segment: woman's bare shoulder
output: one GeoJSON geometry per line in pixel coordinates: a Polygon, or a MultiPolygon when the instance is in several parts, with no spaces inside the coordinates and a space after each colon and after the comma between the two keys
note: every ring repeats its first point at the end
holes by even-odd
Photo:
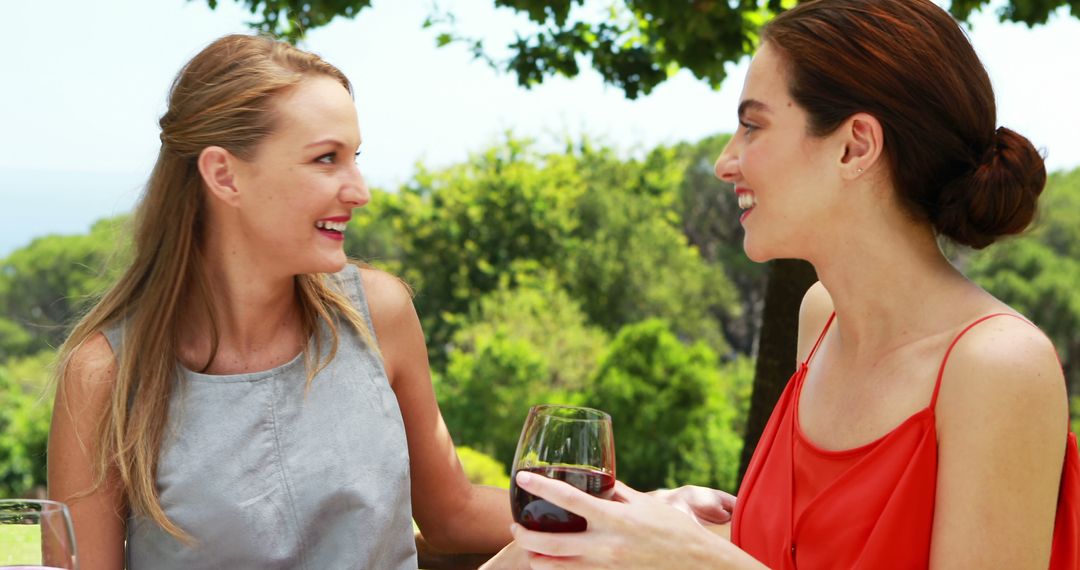
{"type": "Polygon", "coordinates": [[[402,378],[410,380],[415,379],[431,384],[427,372],[426,344],[419,318],[412,302],[412,291],[406,283],[390,273],[371,268],[361,268],[361,277],[367,298],[371,318],[379,344],[389,379],[396,392],[404,384],[398,381],[402,378]]]}
{"type": "Polygon", "coordinates": [[[812,285],[804,295],[799,311],[798,348],[797,354],[799,363],[804,361],[834,310],[832,298],[820,281],[812,285]]]}
{"type": "Polygon", "coordinates": [[[117,359],[110,343],[102,332],[96,332],[90,336],[79,346],[74,348],[60,380],[62,385],[69,389],[74,388],[85,390],[110,389],[116,377],[117,367],[117,359]]]}
{"type": "Polygon", "coordinates": [[[964,397],[1010,407],[1025,403],[1036,405],[1065,401],[1065,382],[1059,358],[1051,341],[1042,331],[1026,320],[1017,316],[1003,315],[988,319],[971,328],[957,342],[947,361],[942,391],[947,386],[955,392],[963,392],[964,397]]]}
{"type": "Polygon", "coordinates": [[[1000,438],[1008,434],[1029,440],[1052,440],[1063,436],[1068,423],[1068,404],[1064,374],[1054,346],[1045,334],[1026,320],[1009,316],[998,316],[979,323],[957,340],[944,366],[937,408],[939,429],[943,438],[959,438],[966,441],[976,441],[984,437],[1000,438]]]}
{"type": "Polygon", "coordinates": [[[361,267],[359,270],[365,294],[373,322],[377,325],[381,322],[393,322],[414,311],[412,300],[412,290],[407,284],[395,275],[373,267],[361,267]]]}

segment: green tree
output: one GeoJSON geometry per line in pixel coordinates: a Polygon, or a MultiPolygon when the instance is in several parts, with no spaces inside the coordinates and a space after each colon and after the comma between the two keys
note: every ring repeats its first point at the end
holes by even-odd
{"type": "MultiPolygon", "coordinates": [[[[581,0],[494,0],[493,5],[512,9],[529,17],[533,29],[517,31],[516,39],[507,47],[511,55],[506,61],[495,61],[488,53],[483,38],[460,37],[455,31],[454,16],[434,9],[423,25],[442,28],[436,39],[440,46],[455,42],[468,43],[476,57],[484,59],[494,67],[515,75],[520,85],[528,88],[553,75],[576,76],[580,70],[579,60],[584,59],[610,84],[622,89],[629,99],[648,93],[682,67],[717,88],[726,76],[725,65],[738,60],[755,49],[760,28],[773,14],[795,5],[795,0],[690,0],[684,3],[667,0],[626,0],[610,2],[603,11],[581,0]]],[[[336,17],[353,18],[371,5],[371,0],[235,0],[259,16],[249,25],[296,43],[306,32],[329,23],[336,17]]],[[[1074,16],[1080,17],[1080,0],[1008,0],[999,12],[1001,20],[1037,24],[1044,23],[1060,7],[1069,6],[1074,16]]],[[[952,0],[951,12],[963,21],[991,0],[952,0]]],[[[213,9],[219,0],[206,0],[213,9]]]]}
{"type": "Polygon", "coordinates": [[[722,364],[719,371],[726,390],[725,399],[727,405],[733,408],[733,415],[731,421],[731,432],[740,435],[745,433],[754,381],[755,363],[752,358],[740,355],[736,358],[722,364]]]}
{"type": "Polygon", "coordinates": [[[608,411],[613,417],[619,478],[636,487],[652,488],[690,483],[731,488],[735,481],[739,459],[740,439],[731,429],[735,409],[725,400],[728,393],[714,353],[702,342],[689,347],[679,341],[663,321],[650,320],[625,327],[612,342],[585,394],[585,404],[608,411]]]}
{"type": "Polygon", "coordinates": [[[14,327],[0,324],[0,350],[11,350],[18,345],[23,355],[59,346],[63,341],[72,319],[115,280],[126,263],[124,240],[118,238],[126,221],[126,216],[98,221],[88,234],[63,236],[53,235],[36,239],[27,246],[17,250],[0,262],[0,312],[33,338],[28,342],[14,327]]]}
{"type": "Polygon", "coordinates": [[[1080,434],[1080,396],[1075,396],[1070,399],[1070,410],[1072,419],[1071,424],[1071,429],[1073,433],[1080,434]]]}
{"type": "Polygon", "coordinates": [[[50,366],[56,354],[51,351],[44,351],[34,356],[10,360],[4,366],[0,366],[0,498],[23,497],[42,494],[46,481],[46,452],[52,405],[47,390],[50,366]]]}
{"type": "Polygon", "coordinates": [[[402,275],[403,269],[402,261],[406,258],[404,247],[406,243],[403,237],[408,234],[409,228],[405,227],[406,218],[403,214],[408,206],[402,203],[411,197],[405,194],[372,189],[372,199],[365,207],[354,211],[354,220],[346,227],[345,240],[345,250],[347,254],[396,275],[402,275]]]}
{"type": "Polygon", "coordinates": [[[722,269],[727,279],[733,286],[738,298],[738,310],[714,311],[714,317],[721,323],[726,340],[737,353],[756,356],[768,277],[768,266],[751,261],[742,250],[743,233],[739,218],[741,212],[731,184],[719,180],[714,173],[714,161],[730,139],[730,134],[708,136],[700,141],[679,143],[668,149],[661,147],[651,152],[650,157],[666,152],[671,153],[681,170],[675,207],[682,225],[683,233],[705,261],[722,269]]]}
{"type": "Polygon", "coordinates": [[[612,334],[625,324],[653,317],[666,319],[683,339],[706,340],[716,351],[728,350],[714,314],[732,310],[736,296],[720,268],[706,264],[680,232],[678,215],[671,209],[681,173],[678,162],[622,160],[608,149],[582,142],[568,145],[566,153],[539,154],[529,142],[510,138],[501,146],[473,156],[467,163],[436,171],[423,170],[396,195],[381,195],[385,200],[376,212],[361,213],[348,235],[348,253],[396,270],[417,289],[416,304],[428,336],[433,366],[442,367],[454,333],[483,296],[499,287],[514,288],[528,266],[553,268],[552,278],[565,290],[594,324],[612,334]]]}
{"type": "Polygon", "coordinates": [[[587,318],[576,301],[563,289],[550,271],[542,271],[533,264],[523,264],[525,268],[517,270],[514,277],[506,276],[500,287],[480,299],[466,321],[453,337],[452,345],[455,351],[472,352],[485,340],[499,335],[528,343],[547,364],[548,377],[543,381],[547,387],[569,392],[576,392],[583,389],[608,341],[604,331],[588,323],[587,318]],[[516,281],[518,285],[510,289],[510,281],[516,281]]]}
{"type": "Polygon", "coordinates": [[[485,485],[508,489],[510,485],[509,475],[504,464],[490,456],[466,446],[457,446],[456,451],[466,475],[471,483],[479,485],[485,485]]]}
{"type": "Polygon", "coordinates": [[[626,325],[651,318],[660,318],[668,322],[677,335],[684,340],[702,340],[717,352],[726,353],[729,349],[715,315],[737,313],[735,291],[719,266],[707,264],[682,233],[675,204],[683,167],[673,156],[652,154],[644,161],[619,161],[606,149],[594,149],[584,145],[576,158],[564,157],[560,160],[573,160],[586,181],[587,190],[577,202],[578,225],[562,256],[555,260],[568,288],[594,323],[613,334],[626,325]]]}
{"type": "MultiPolygon", "coordinates": [[[[571,209],[584,186],[569,164],[562,168],[545,165],[543,159],[533,152],[526,141],[510,139],[503,145],[472,157],[468,162],[435,172],[422,169],[381,212],[398,241],[400,274],[417,289],[416,304],[428,337],[434,363],[439,364],[458,321],[448,317],[467,314],[477,298],[495,289],[518,262],[532,260],[547,266],[562,250],[564,240],[578,223],[571,209]]],[[[358,240],[357,251],[363,258],[366,241],[358,240]]]]}
{"type": "Polygon", "coordinates": [[[1039,213],[1030,236],[1045,244],[1060,256],[1076,260],[1080,258],[1080,167],[1071,171],[1051,173],[1048,177],[1046,187],[1039,201],[1039,213]]]}
{"type": "Polygon", "coordinates": [[[606,334],[586,322],[586,317],[574,301],[553,280],[550,273],[541,272],[520,279],[521,284],[511,289],[507,281],[477,302],[476,307],[454,335],[445,374],[439,376],[436,387],[441,409],[455,441],[492,455],[500,461],[511,462],[522,424],[531,405],[539,403],[571,403],[583,388],[606,344],[606,334]]]}
{"type": "Polygon", "coordinates": [[[452,352],[445,373],[436,377],[436,389],[440,406],[447,425],[457,444],[468,446],[509,464],[513,457],[521,427],[530,405],[537,402],[568,403],[566,396],[557,395],[545,384],[549,374],[547,364],[528,342],[509,338],[503,334],[478,339],[474,350],[452,352]]]}
{"type": "Polygon", "coordinates": [[[21,326],[14,322],[6,318],[0,317],[0,362],[14,356],[28,354],[34,343],[34,337],[21,326]]]}

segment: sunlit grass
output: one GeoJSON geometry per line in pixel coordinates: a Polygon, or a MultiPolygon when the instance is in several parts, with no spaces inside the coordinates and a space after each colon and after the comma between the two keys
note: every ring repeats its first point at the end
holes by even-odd
{"type": "Polygon", "coordinates": [[[24,565],[41,564],[41,531],[39,526],[18,524],[14,525],[0,525],[0,565],[22,564],[24,565]]]}

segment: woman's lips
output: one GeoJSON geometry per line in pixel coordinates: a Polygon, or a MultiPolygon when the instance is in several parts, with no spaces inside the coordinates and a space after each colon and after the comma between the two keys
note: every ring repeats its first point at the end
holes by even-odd
{"type": "Polygon", "coordinates": [[[338,241],[343,241],[345,238],[344,233],[332,230],[317,228],[317,231],[322,235],[330,239],[338,241]]]}
{"type": "Polygon", "coordinates": [[[735,188],[739,207],[744,210],[740,216],[740,222],[743,222],[756,205],[756,197],[752,191],[744,188],[735,188]]]}

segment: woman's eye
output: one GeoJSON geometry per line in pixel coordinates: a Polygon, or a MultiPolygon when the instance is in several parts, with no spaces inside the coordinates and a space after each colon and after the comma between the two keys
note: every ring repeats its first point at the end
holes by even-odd
{"type": "Polygon", "coordinates": [[[740,124],[748,134],[749,134],[758,129],[758,127],[752,124],[748,123],[744,121],[740,121],[740,124]]]}
{"type": "Polygon", "coordinates": [[[357,150],[354,155],[354,162],[358,161],[361,154],[361,150],[357,150]]]}
{"type": "Polygon", "coordinates": [[[322,155],[315,159],[315,162],[326,164],[334,164],[336,159],[336,153],[329,153],[322,155]]]}

